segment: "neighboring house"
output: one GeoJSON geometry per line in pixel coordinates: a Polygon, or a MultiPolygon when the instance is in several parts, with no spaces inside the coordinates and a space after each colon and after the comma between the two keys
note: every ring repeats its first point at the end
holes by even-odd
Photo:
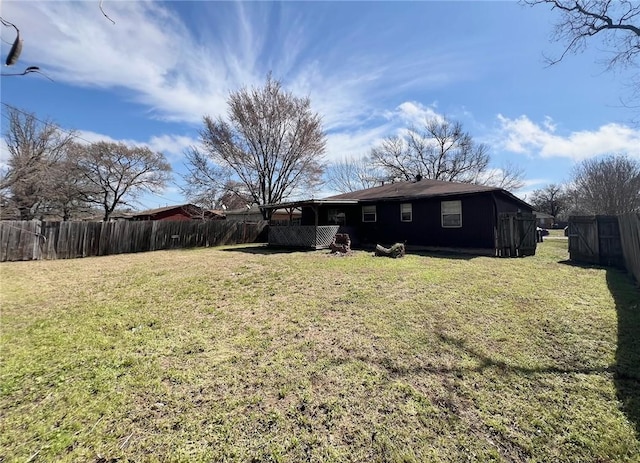
{"type": "Polygon", "coordinates": [[[246,222],[257,222],[263,220],[263,216],[261,211],[258,206],[252,206],[239,209],[228,210],[224,211],[226,219],[231,221],[246,222]]]}
{"type": "Polygon", "coordinates": [[[170,206],[138,212],[131,213],[127,215],[126,219],[135,221],[150,220],[165,220],[170,221],[193,220],[224,220],[224,215],[218,211],[209,211],[192,204],[178,205],[170,206]]]}
{"type": "MultiPolygon", "coordinates": [[[[256,222],[264,220],[260,207],[255,205],[247,208],[225,211],[225,215],[228,220],[247,222],[256,222]]],[[[301,211],[294,209],[287,210],[283,209],[276,209],[272,214],[270,222],[271,225],[300,225],[301,211]]]]}
{"type": "Polygon", "coordinates": [[[536,223],[538,227],[547,229],[552,227],[555,222],[555,218],[551,215],[541,212],[536,211],[534,213],[536,217],[536,223]]]}
{"type": "Polygon", "coordinates": [[[430,248],[462,248],[482,250],[493,253],[496,247],[499,214],[507,212],[532,214],[533,210],[531,206],[507,191],[499,188],[470,184],[423,179],[419,181],[394,183],[317,200],[300,201],[264,206],[272,209],[295,208],[301,210],[301,225],[320,227],[333,225],[338,226],[339,232],[349,233],[354,244],[391,244],[397,242],[406,242],[407,246],[430,248]]]}

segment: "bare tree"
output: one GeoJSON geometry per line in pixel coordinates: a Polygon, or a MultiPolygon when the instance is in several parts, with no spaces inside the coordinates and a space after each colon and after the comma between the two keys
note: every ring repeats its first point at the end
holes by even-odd
{"type": "Polygon", "coordinates": [[[632,159],[624,155],[618,155],[595,159],[585,160],[574,169],[570,191],[577,201],[577,213],[596,214],[614,215],[640,211],[640,161],[632,159]]]}
{"type": "Polygon", "coordinates": [[[223,169],[212,163],[207,155],[194,147],[185,151],[187,173],[181,177],[186,181],[180,188],[182,192],[191,202],[209,210],[224,208],[233,210],[245,207],[253,202],[253,198],[242,182],[230,179],[230,169],[223,169]]]}
{"type": "Polygon", "coordinates": [[[341,193],[345,193],[373,187],[382,183],[385,179],[385,173],[374,165],[366,156],[359,158],[345,158],[329,165],[326,172],[328,186],[334,190],[341,193]]]}
{"type": "Polygon", "coordinates": [[[491,185],[502,187],[522,187],[523,171],[508,165],[501,169],[489,169],[490,158],[488,145],[475,143],[470,134],[464,132],[461,123],[440,117],[433,117],[426,120],[422,128],[410,127],[401,135],[387,137],[376,147],[372,149],[370,158],[373,164],[385,171],[388,176],[404,180],[412,180],[418,176],[431,179],[491,185]]]}
{"type": "Polygon", "coordinates": [[[91,191],[81,170],[72,155],[65,153],[65,156],[49,168],[48,175],[50,178],[50,189],[47,197],[48,213],[51,216],[56,216],[65,221],[76,219],[84,216],[93,215],[95,212],[92,208],[90,203],[85,200],[87,193],[91,191]]]}
{"type": "Polygon", "coordinates": [[[218,203],[226,209],[231,210],[245,208],[253,204],[253,200],[250,194],[242,183],[234,180],[228,180],[223,186],[223,193],[218,198],[218,203]]]}
{"type": "Polygon", "coordinates": [[[534,206],[537,211],[546,213],[556,218],[558,218],[562,213],[567,211],[569,207],[569,196],[562,185],[554,184],[550,184],[541,189],[534,190],[530,199],[529,203],[534,206]]]}
{"type": "Polygon", "coordinates": [[[51,121],[41,121],[33,114],[22,111],[15,108],[9,108],[7,112],[8,126],[4,135],[9,155],[6,170],[0,179],[0,189],[4,191],[7,199],[7,206],[18,211],[17,215],[20,220],[30,220],[41,215],[51,207],[50,200],[60,186],[59,170],[56,166],[63,161],[74,136],[73,133],[64,132],[51,121]]]}
{"type": "Polygon", "coordinates": [[[195,147],[191,147],[184,152],[186,160],[185,165],[187,169],[187,173],[181,177],[186,181],[180,188],[182,192],[187,198],[191,202],[207,209],[214,209],[218,206],[219,198],[224,193],[224,185],[229,176],[229,172],[212,163],[207,155],[195,147]]]}
{"type": "Polygon", "coordinates": [[[506,162],[501,166],[497,168],[488,168],[484,171],[477,174],[477,176],[470,182],[481,185],[493,186],[510,191],[515,191],[521,189],[524,185],[525,172],[522,168],[510,162],[506,162]]]}
{"type": "Polygon", "coordinates": [[[524,4],[533,5],[545,4],[560,12],[560,20],[555,24],[553,38],[566,44],[564,50],[560,57],[548,59],[550,64],[555,64],[563,60],[567,54],[581,52],[586,48],[588,39],[597,35],[601,35],[606,43],[612,47],[612,55],[608,62],[608,66],[623,65],[633,65],[640,52],[640,3],[632,1],[622,0],[524,0],[524,4]]]}
{"type": "MultiPolygon", "coordinates": [[[[526,4],[531,6],[544,4],[559,12],[559,18],[554,27],[552,35],[552,40],[564,43],[564,50],[559,56],[546,58],[550,65],[559,63],[569,54],[581,53],[595,36],[601,37],[608,50],[610,56],[604,60],[608,70],[618,67],[637,70],[637,61],[640,54],[640,5],[637,1],[621,0],[521,0],[526,4]]],[[[632,98],[640,97],[640,74],[636,73],[632,78],[631,86],[633,94],[632,98]]]]}
{"type": "Polygon", "coordinates": [[[85,185],[85,201],[99,206],[103,211],[103,220],[108,221],[111,215],[118,206],[130,205],[129,201],[134,200],[146,191],[150,192],[164,188],[170,177],[171,168],[162,153],[154,152],[146,147],[130,147],[122,143],[97,142],[89,145],[83,145],[75,144],[74,149],[77,166],[82,172],[85,185]]]}
{"type": "MultiPolygon", "coordinates": [[[[200,134],[205,153],[198,153],[199,158],[207,158],[209,168],[214,170],[219,168],[232,174],[233,179],[242,183],[254,203],[260,205],[280,202],[296,192],[313,189],[319,185],[324,167],[323,158],[326,143],[320,116],[311,110],[309,98],[299,98],[282,89],[281,84],[269,75],[263,88],[244,89],[230,93],[228,100],[228,122],[219,117],[216,121],[208,116],[204,116],[204,128],[200,134]]],[[[191,167],[196,170],[202,168],[197,164],[191,163],[191,167]]]]}

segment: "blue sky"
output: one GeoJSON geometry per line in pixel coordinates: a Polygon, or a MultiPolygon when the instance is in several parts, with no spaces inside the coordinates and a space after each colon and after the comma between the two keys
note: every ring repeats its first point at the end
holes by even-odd
{"type": "MultiPolygon", "coordinates": [[[[16,71],[37,64],[54,82],[38,75],[2,78],[1,102],[35,113],[40,119],[49,119],[91,141],[106,139],[146,145],[165,154],[175,170],[175,184],[142,198],[141,209],[185,202],[179,191],[185,147],[196,145],[203,115],[225,116],[227,94],[244,86],[262,85],[269,71],[297,96],[310,96],[313,109],[322,115],[328,139],[326,161],[366,154],[379,140],[429,116],[444,115],[460,121],[476,140],[489,144],[495,169],[510,161],[526,170],[526,187],[515,193],[526,199],[535,188],[567,180],[576,161],[610,153],[623,153],[640,160],[640,127],[630,122],[638,114],[622,106],[620,98],[628,97],[630,72],[605,72],[602,62],[610,53],[598,38],[582,54],[568,56],[561,64],[547,68],[543,54],[557,56],[563,49],[549,40],[556,14],[543,6],[532,8],[508,1],[392,2],[167,2],[103,0],[103,8],[116,24],[103,17],[97,1],[1,1],[1,16],[19,27],[25,44],[16,71]]],[[[14,29],[2,28],[2,39],[13,42],[14,29]]],[[[6,162],[6,147],[1,144],[0,163],[6,162]]],[[[2,42],[3,62],[10,46],[2,42]]],[[[319,196],[334,193],[325,189],[319,196]]]]}

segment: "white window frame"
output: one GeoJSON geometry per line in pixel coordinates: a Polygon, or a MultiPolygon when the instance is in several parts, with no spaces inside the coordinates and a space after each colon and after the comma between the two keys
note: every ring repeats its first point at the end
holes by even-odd
{"type": "Polygon", "coordinates": [[[412,203],[401,203],[400,206],[400,218],[401,222],[412,222],[412,203]],[[405,218],[405,214],[408,214],[408,218],[405,218]]]}
{"type": "Polygon", "coordinates": [[[365,222],[372,223],[377,221],[377,212],[376,205],[363,205],[362,208],[362,222],[365,222]],[[368,215],[373,215],[373,220],[365,220],[365,216],[367,216],[368,215]]]}
{"type": "Polygon", "coordinates": [[[456,200],[452,201],[441,201],[441,224],[442,228],[462,228],[462,205],[461,200],[456,200]],[[455,224],[445,224],[445,216],[451,218],[455,216],[459,216],[459,221],[455,224]]]}

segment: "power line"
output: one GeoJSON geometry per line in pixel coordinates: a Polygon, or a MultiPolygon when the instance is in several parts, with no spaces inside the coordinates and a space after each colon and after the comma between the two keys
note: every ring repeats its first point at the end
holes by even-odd
{"type": "MultiPolygon", "coordinates": [[[[0,102],[5,106],[26,116],[31,117],[35,120],[43,124],[48,125],[54,125],[57,129],[66,134],[72,137],[83,141],[90,144],[94,142],[92,142],[68,130],[63,129],[57,124],[51,122],[41,120],[33,114],[25,111],[21,109],[7,103],[0,102]]],[[[5,113],[2,115],[8,120],[10,120],[9,116],[5,113]]]]}
{"type": "MultiPolygon", "coordinates": [[[[35,120],[43,124],[48,125],[54,125],[57,129],[73,138],[81,140],[89,144],[94,143],[78,135],[73,132],[66,130],[62,128],[57,124],[40,119],[33,114],[25,111],[21,109],[7,103],[1,102],[4,106],[20,113],[26,116],[31,117],[35,120]]],[[[147,192],[151,195],[169,202],[173,200],[153,192],[149,191],[147,192]]],[[[11,120],[9,116],[5,113],[3,113],[2,116],[9,121],[11,120]]]]}

